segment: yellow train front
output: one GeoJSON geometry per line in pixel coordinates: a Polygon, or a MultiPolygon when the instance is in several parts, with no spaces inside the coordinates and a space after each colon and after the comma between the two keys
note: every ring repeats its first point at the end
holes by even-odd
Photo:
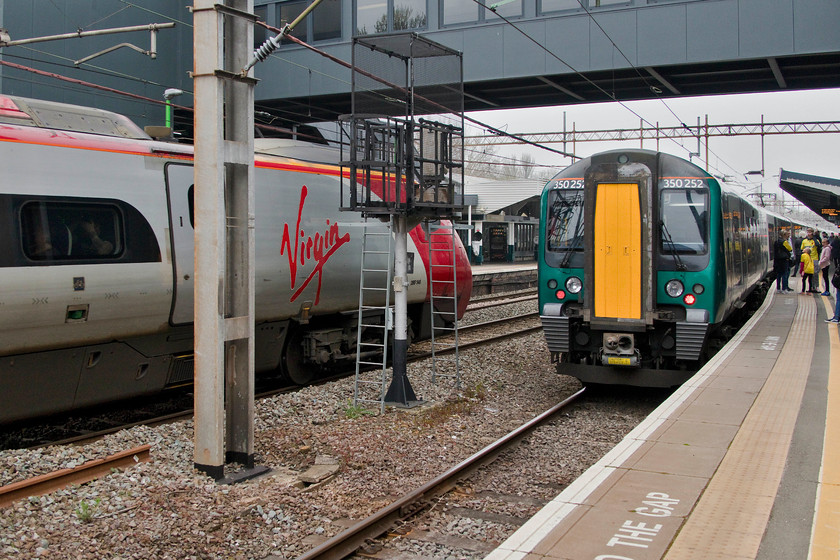
{"type": "Polygon", "coordinates": [[[604,152],[573,164],[548,182],[543,192],[539,254],[539,308],[548,347],[560,373],[571,375],[586,383],[664,387],[677,385],[688,379],[731,333],[733,320],[746,314],[766,292],[768,275],[772,268],[769,247],[773,229],[786,226],[739,195],[690,162],[668,154],[637,149],[604,152]]]}

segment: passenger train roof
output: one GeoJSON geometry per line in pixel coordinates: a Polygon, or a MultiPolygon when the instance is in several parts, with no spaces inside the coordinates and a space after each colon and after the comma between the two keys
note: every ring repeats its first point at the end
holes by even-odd
{"type": "Polygon", "coordinates": [[[150,136],[127,117],[113,112],[88,107],[13,96],[0,96],[0,123],[86,133],[126,138],[150,140],[150,136]]]}
{"type": "MultiPolygon", "coordinates": [[[[83,135],[78,137],[70,135],[49,135],[49,143],[71,147],[104,150],[124,150],[133,151],[140,148],[138,152],[192,158],[193,145],[168,142],[154,139],[127,117],[113,112],[82,106],[11,96],[0,96],[0,125],[6,124],[20,128],[15,138],[25,138],[28,142],[44,143],[43,133],[49,130],[59,130],[83,135]],[[142,141],[142,149],[138,143],[132,149],[125,144],[128,139],[142,141]],[[116,148],[107,138],[119,139],[120,147],[116,148]],[[29,126],[44,132],[23,133],[29,126]]],[[[340,159],[340,151],[336,147],[323,143],[316,143],[284,138],[255,138],[254,146],[257,160],[271,160],[271,156],[297,161],[302,165],[336,166],[340,159]]]]}

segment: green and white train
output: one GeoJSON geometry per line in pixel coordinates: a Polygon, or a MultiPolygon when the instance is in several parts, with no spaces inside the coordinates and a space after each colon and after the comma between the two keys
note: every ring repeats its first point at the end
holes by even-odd
{"type": "Polygon", "coordinates": [[[664,153],[638,149],[624,149],[600,153],[571,165],[548,181],[541,198],[541,229],[538,249],[539,309],[548,346],[559,373],[571,375],[586,383],[666,387],[681,384],[701,366],[733,331],[732,322],[757,306],[766,294],[773,271],[772,247],[781,227],[796,235],[801,225],[765,210],[689,161],[664,153]]]}

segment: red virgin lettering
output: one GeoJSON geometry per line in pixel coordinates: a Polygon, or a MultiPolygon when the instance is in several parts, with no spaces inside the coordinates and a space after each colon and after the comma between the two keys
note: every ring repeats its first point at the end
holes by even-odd
{"type": "Polygon", "coordinates": [[[297,272],[298,266],[303,266],[307,259],[316,261],[313,269],[289,299],[290,303],[296,300],[317,274],[317,287],[314,305],[319,304],[323,267],[335,251],[350,240],[349,232],[339,236],[338,224],[326,220],[327,228],[323,234],[316,232],[314,236],[307,236],[300,226],[303,209],[308,190],[304,184],[301,189],[298,212],[294,235],[290,235],[288,221],[284,226],[280,254],[286,254],[289,262],[290,278],[290,288],[295,289],[297,278],[297,272]]]}

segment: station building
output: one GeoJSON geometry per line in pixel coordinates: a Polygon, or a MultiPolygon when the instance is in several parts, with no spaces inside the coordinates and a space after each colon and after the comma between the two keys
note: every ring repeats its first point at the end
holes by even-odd
{"type": "Polygon", "coordinates": [[[467,176],[464,181],[465,209],[460,223],[469,227],[460,230],[464,247],[470,247],[470,257],[473,264],[530,261],[536,260],[536,242],[538,235],[540,213],[539,200],[546,181],[533,179],[514,179],[496,180],[467,176]]]}

